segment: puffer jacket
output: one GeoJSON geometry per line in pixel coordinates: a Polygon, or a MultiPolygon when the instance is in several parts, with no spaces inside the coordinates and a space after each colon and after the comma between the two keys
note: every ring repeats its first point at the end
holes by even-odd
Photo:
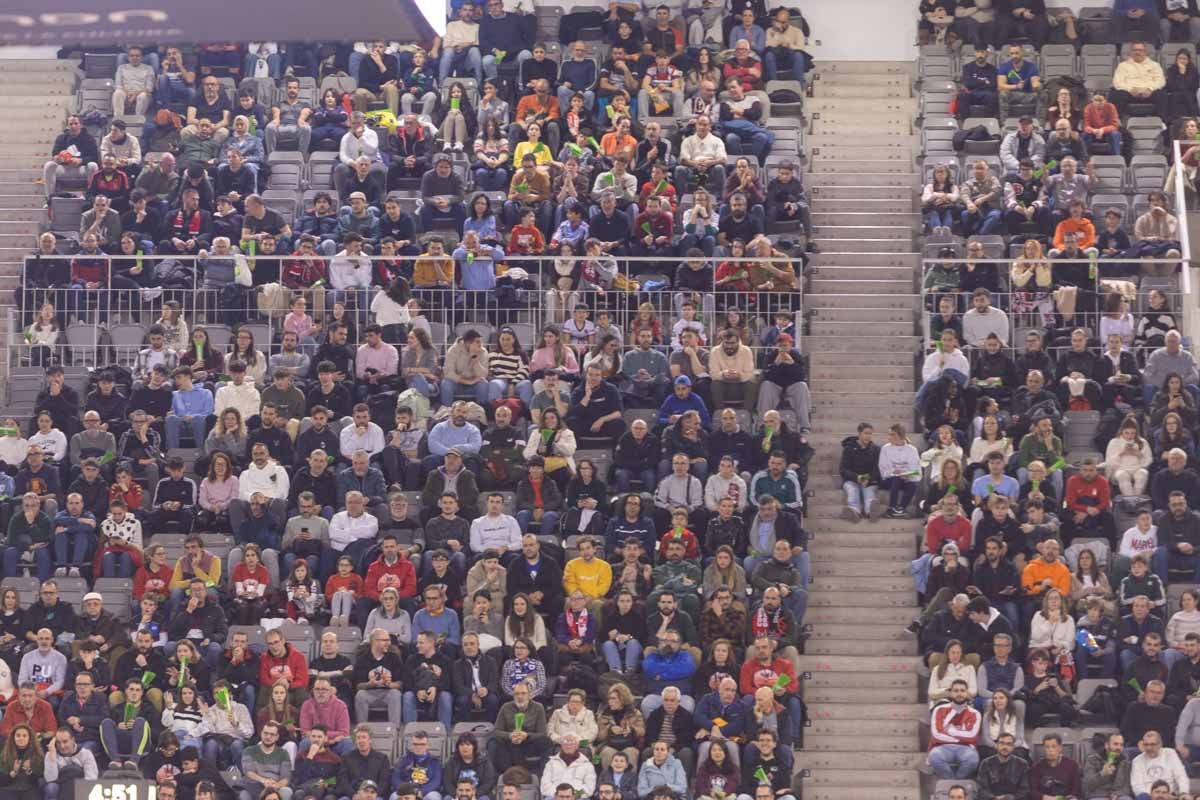
{"type": "Polygon", "coordinates": [[[857,436],[849,436],[842,440],[842,454],[839,466],[840,477],[844,481],[857,482],[859,475],[870,474],[870,484],[878,484],[881,479],[878,468],[880,446],[873,442],[865,448],[859,445],[857,436]]]}

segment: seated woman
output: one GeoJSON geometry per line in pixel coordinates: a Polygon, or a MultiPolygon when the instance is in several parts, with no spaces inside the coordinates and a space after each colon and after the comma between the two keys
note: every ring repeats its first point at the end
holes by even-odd
{"type": "Polygon", "coordinates": [[[1122,497],[1141,497],[1147,495],[1147,487],[1149,479],[1149,468],[1153,458],[1152,449],[1148,442],[1140,436],[1137,423],[1131,419],[1126,419],[1121,425],[1117,436],[1110,441],[1107,447],[1104,464],[1107,478],[1116,484],[1122,497]]]}
{"type": "Polygon", "coordinates": [[[1102,601],[1104,614],[1109,617],[1114,617],[1116,613],[1116,598],[1107,575],[1099,563],[1092,549],[1086,548],[1079,552],[1076,570],[1072,575],[1070,587],[1070,602],[1076,614],[1086,614],[1090,599],[1097,598],[1102,601]]]}
{"type": "Polygon", "coordinates": [[[506,699],[511,699],[514,686],[528,680],[533,686],[532,695],[536,698],[545,694],[547,687],[547,674],[545,664],[535,657],[532,641],[522,637],[515,640],[512,646],[513,656],[504,662],[500,677],[500,690],[506,699]]]}

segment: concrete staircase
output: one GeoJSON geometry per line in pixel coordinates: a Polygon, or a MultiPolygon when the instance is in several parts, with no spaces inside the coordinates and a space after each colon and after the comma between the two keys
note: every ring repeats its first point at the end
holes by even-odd
{"type": "MultiPolygon", "coordinates": [[[[41,178],[43,164],[48,160],[54,139],[64,128],[66,113],[74,109],[78,70],[73,62],[50,59],[0,59],[0,107],[8,113],[0,117],[0,233],[0,347],[7,348],[7,315],[13,304],[12,290],[16,285],[24,257],[35,249],[39,225],[48,221],[43,185],[35,182],[41,178]]],[[[0,359],[0,381],[7,378],[8,359],[0,359]]]]}
{"type": "Polygon", "coordinates": [[[814,98],[805,103],[810,124],[807,184],[821,253],[813,257],[808,274],[806,352],[810,354],[814,411],[811,441],[817,453],[811,468],[808,529],[812,534],[813,581],[807,618],[811,631],[803,660],[806,699],[812,721],[796,759],[804,800],[921,800],[920,766],[924,761],[919,732],[929,713],[919,699],[919,660],[914,640],[902,630],[918,611],[907,564],[914,556],[915,521],[848,522],[840,517],[845,502],[836,476],[843,437],[854,434],[859,421],[871,421],[881,439],[893,421],[911,425],[920,263],[913,241],[921,222],[914,203],[919,180],[913,160],[919,142],[911,130],[917,104],[910,91],[913,64],[884,62],[838,62],[819,66],[814,98]]]}

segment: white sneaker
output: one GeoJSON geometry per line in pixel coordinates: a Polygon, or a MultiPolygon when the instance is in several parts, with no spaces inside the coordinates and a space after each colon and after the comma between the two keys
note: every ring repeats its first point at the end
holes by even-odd
{"type": "Polygon", "coordinates": [[[68,571],[68,575],[72,577],[80,577],[80,570],[76,567],[71,567],[68,571]]]}
{"type": "Polygon", "coordinates": [[[66,568],[60,567],[55,570],[55,577],[63,577],[67,575],[67,571],[66,568]]]}
{"type": "Polygon", "coordinates": [[[455,142],[452,149],[457,152],[462,152],[464,149],[464,144],[461,142],[455,142]]]}
{"type": "Polygon", "coordinates": [[[443,152],[449,152],[451,149],[451,143],[447,142],[443,144],[443,152]]]}

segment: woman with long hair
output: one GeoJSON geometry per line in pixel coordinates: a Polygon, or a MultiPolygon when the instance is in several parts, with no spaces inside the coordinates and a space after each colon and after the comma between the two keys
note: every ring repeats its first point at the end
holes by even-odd
{"type": "Polygon", "coordinates": [[[394,587],[389,586],[380,593],[380,605],[370,612],[364,626],[368,630],[380,628],[388,632],[394,641],[407,642],[411,640],[412,633],[410,615],[400,604],[398,590],[394,587]]]}
{"type": "Polygon", "coordinates": [[[237,408],[230,406],[221,411],[205,440],[204,449],[210,460],[218,452],[224,453],[240,467],[248,463],[248,432],[245,422],[237,408]]]}
{"type": "Polygon", "coordinates": [[[448,103],[440,103],[434,114],[433,122],[438,128],[440,138],[444,142],[443,149],[449,151],[462,152],[466,146],[474,137],[477,119],[462,82],[454,81],[448,85],[448,103]]]}
{"type": "Polygon", "coordinates": [[[1075,624],[1068,607],[1066,600],[1058,589],[1048,589],[1042,596],[1041,608],[1033,614],[1029,643],[1030,649],[1041,649],[1047,651],[1056,663],[1062,657],[1069,657],[1075,647],[1075,624]]]}
{"type": "Polygon", "coordinates": [[[967,682],[969,697],[972,701],[977,692],[976,668],[964,661],[964,645],[959,639],[951,639],[947,643],[941,655],[941,660],[936,667],[932,667],[928,687],[929,708],[932,708],[939,704],[950,700],[952,684],[959,680],[967,682]]]}
{"type": "Polygon", "coordinates": [[[1092,548],[1085,548],[1078,553],[1076,569],[1072,575],[1070,586],[1070,601],[1077,614],[1086,614],[1089,599],[1095,597],[1099,598],[1103,601],[1106,616],[1114,616],[1116,612],[1115,596],[1107,575],[1098,561],[1092,548]]]}
{"type": "Polygon", "coordinates": [[[1186,428],[1195,429],[1198,420],[1197,407],[1192,394],[1186,389],[1182,378],[1178,372],[1171,372],[1166,375],[1161,388],[1154,396],[1150,404],[1150,422],[1153,428],[1161,427],[1167,414],[1173,412],[1179,416],[1186,428]]]}
{"type": "Polygon", "coordinates": [[[8,800],[41,800],[43,796],[41,785],[44,768],[43,752],[38,738],[29,725],[22,723],[13,728],[0,753],[0,796],[8,800]]]}
{"type": "Polygon", "coordinates": [[[326,616],[323,612],[325,599],[320,582],[314,575],[315,569],[308,559],[317,557],[310,556],[306,558],[298,558],[290,565],[284,587],[288,603],[288,618],[296,621],[305,620],[311,622],[315,620],[323,620],[326,616]]]}
{"type": "Polygon", "coordinates": [[[1104,464],[1107,478],[1117,484],[1120,496],[1127,497],[1137,497],[1146,495],[1149,481],[1149,468],[1153,459],[1152,449],[1149,443],[1141,437],[1137,422],[1132,419],[1126,419],[1120,426],[1117,436],[1112,439],[1107,446],[1104,464]]]}
{"type": "Polygon", "coordinates": [[[1053,313],[1053,302],[1050,295],[1053,289],[1052,267],[1045,253],[1042,243],[1037,238],[1030,238],[1022,246],[1021,256],[1013,262],[1010,273],[1013,291],[1012,313],[1024,316],[1018,318],[1034,327],[1042,327],[1049,322],[1053,313]]]}
{"type": "MultiPolygon", "coordinates": [[[[1177,52],[1171,66],[1164,70],[1166,82],[1163,91],[1166,96],[1167,114],[1166,120],[1175,119],[1181,117],[1195,117],[1200,114],[1200,106],[1197,102],[1197,91],[1200,87],[1200,77],[1190,51],[1181,47],[1177,52]]],[[[1169,152],[1173,148],[1168,147],[1169,152]]]]}
{"type": "Polygon", "coordinates": [[[547,650],[548,638],[545,623],[542,617],[537,613],[528,597],[525,593],[518,593],[512,597],[509,613],[505,619],[504,632],[504,645],[511,649],[518,639],[524,639],[532,645],[535,651],[541,652],[547,650]]]}
{"type": "Polygon", "coordinates": [[[694,794],[698,800],[721,800],[735,794],[740,781],[740,769],[729,755],[726,744],[723,740],[713,740],[710,744],[707,755],[696,774],[694,788],[694,794]]]}
{"type": "Polygon", "coordinates": [[[502,327],[497,336],[497,345],[488,354],[489,381],[492,387],[493,396],[499,398],[516,396],[521,400],[527,410],[532,407],[533,389],[529,377],[529,360],[514,330],[510,327],[502,327]]]}
{"type": "Polygon", "coordinates": [[[1152,471],[1163,467],[1166,461],[1166,454],[1172,449],[1182,449],[1191,463],[1195,457],[1195,443],[1193,435],[1184,425],[1181,416],[1174,412],[1168,412],[1163,417],[1162,425],[1158,429],[1154,436],[1153,449],[1156,461],[1152,467],[1152,471]]]}
{"type": "Polygon", "coordinates": [[[625,683],[619,682],[609,686],[606,698],[597,714],[598,733],[593,746],[598,749],[602,769],[608,767],[615,753],[624,752],[632,765],[637,763],[645,731],[645,723],[641,711],[634,702],[633,693],[625,683]]]}
{"type": "Polygon", "coordinates": [[[970,516],[974,506],[974,500],[970,490],[971,484],[963,473],[960,463],[952,459],[944,460],[940,470],[930,483],[921,506],[922,512],[928,515],[935,514],[942,498],[948,494],[953,494],[958,498],[960,507],[965,515],[970,516]]]}
{"type": "Polygon", "coordinates": [[[60,329],[55,308],[49,301],[42,304],[37,317],[31,325],[25,331],[26,342],[30,349],[30,363],[34,366],[49,366],[54,359],[54,354],[59,338],[60,329]]]}
{"type": "Polygon", "coordinates": [[[409,387],[426,397],[435,397],[439,394],[440,374],[437,352],[428,333],[422,328],[414,327],[408,333],[407,344],[402,351],[400,363],[401,374],[409,387]]]}
{"type": "Polygon", "coordinates": [[[545,474],[556,482],[561,492],[565,494],[567,485],[577,468],[573,457],[577,446],[574,434],[564,423],[556,408],[550,407],[543,410],[537,428],[531,432],[523,453],[526,462],[536,455],[544,458],[545,474]]]}
{"type": "Polygon", "coordinates": [[[507,189],[510,175],[507,165],[510,150],[502,122],[494,117],[488,117],[483,122],[474,143],[475,160],[473,166],[476,187],[483,191],[502,191],[507,189]]]}
{"type": "Polygon", "coordinates": [[[921,474],[920,457],[915,447],[909,442],[905,427],[898,423],[891,426],[888,433],[889,441],[880,449],[879,472],[883,476],[881,487],[889,492],[889,501],[885,515],[891,518],[903,518],[909,505],[916,493],[921,474]]]}
{"type": "Polygon", "coordinates": [[[200,657],[197,647],[191,640],[183,639],[179,641],[175,655],[168,659],[166,671],[169,683],[173,686],[187,685],[191,685],[200,696],[211,696],[211,670],[206,661],[200,657]]]}
{"type": "Polygon", "coordinates": [[[954,223],[955,212],[960,198],[958,186],[952,178],[949,166],[943,163],[939,163],[934,166],[930,182],[925,185],[922,195],[922,212],[925,216],[926,227],[931,235],[948,235],[954,223]]]}
{"type": "Polygon", "coordinates": [[[218,351],[212,348],[207,331],[204,327],[196,326],[192,332],[191,345],[183,352],[179,354],[179,366],[186,366],[191,367],[196,384],[208,384],[213,382],[225,371],[225,357],[218,351]]]}
{"type": "Polygon", "coordinates": [[[167,300],[163,305],[161,314],[155,324],[163,328],[165,346],[181,354],[187,347],[189,342],[188,325],[183,316],[182,305],[176,300],[167,300]]]}
{"type": "Polygon", "coordinates": [[[582,365],[584,370],[594,364],[601,369],[602,377],[611,383],[619,385],[622,377],[621,370],[620,341],[615,335],[609,334],[604,336],[594,344],[585,357],[582,365]]]}
{"type": "Polygon", "coordinates": [[[1013,701],[1012,694],[1006,689],[1001,688],[992,690],[981,721],[979,750],[981,759],[984,757],[983,753],[987,752],[988,756],[995,754],[997,739],[1003,734],[1011,735],[1014,740],[1013,754],[1028,761],[1029,753],[1025,738],[1025,726],[1021,706],[1013,701]]]}
{"type": "Polygon", "coordinates": [[[735,603],[739,602],[737,598],[746,596],[747,577],[743,568],[736,558],[732,547],[723,544],[717,547],[712,560],[704,570],[702,577],[702,588],[705,596],[710,596],[718,587],[727,586],[733,592],[735,603]]]}
{"type": "Polygon", "coordinates": [[[738,680],[740,673],[741,665],[738,659],[738,653],[733,642],[723,638],[712,641],[707,658],[703,661],[693,678],[691,697],[699,697],[717,691],[720,683],[726,676],[738,680]]]}
{"type": "Polygon", "coordinates": [[[412,320],[408,305],[411,298],[410,284],[402,275],[396,275],[375,293],[371,301],[370,310],[376,322],[383,328],[382,337],[386,343],[396,345],[401,344],[401,337],[405,330],[403,326],[409,325],[412,320]]]}
{"type": "Polygon", "coordinates": [[[961,462],[964,454],[963,449],[956,439],[954,429],[949,425],[941,425],[934,432],[934,438],[930,447],[920,455],[922,464],[929,467],[931,476],[940,474],[943,464],[949,461],[961,462]]]}
{"type": "Polygon", "coordinates": [[[688,98],[697,93],[702,82],[709,81],[720,87],[722,83],[721,69],[714,61],[713,52],[706,47],[699,47],[697,51],[695,61],[685,74],[685,93],[688,98]]]}
{"type": "Polygon", "coordinates": [[[23,645],[27,640],[26,635],[29,631],[29,626],[26,621],[17,591],[13,588],[7,587],[0,591],[0,656],[4,663],[0,665],[0,698],[5,702],[11,700],[14,694],[12,675],[18,673],[22,654],[23,645]],[[2,685],[7,674],[7,686],[2,685]]]}
{"type": "Polygon", "coordinates": [[[715,248],[719,222],[718,215],[713,206],[712,196],[702,187],[698,187],[693,195],[693,204],[682,211],[682,221],[683,236],[679,244],[679,252],[684,253],[696,246],[703,251],[706,257],[712,257],[715,248]]]}
{"type": "Polygon", "coordinates": [[[229,510],[231,503],[239,498],[239,480],[233,473],[233,461],[228,453],[218,450],[210,458],[207,473],[199,488],[198,503],[200,507],[201,522],[205,530],[229,530],[229,510]]]}
{"type": "Polygon", "coordinates": [[[247,377],[252,378],[256,386],[263,387],[267,366],[267,361],[262,352],[257,350],[252,332],[247,326],[243,326],[238,329],[226,361],[231,362],[237,360],[245,364],[247,377]]]}
{"type": "Polygon", "coordinates": [[[1045,125],[1045,136],[1048,140],[1054,129],[1058,119],[1066,119],[1074,133],[1080,131],[1083,119],[1083,111],[1074,101],[1074,97],[1070,89],[1064,86],[1059,89],[1056,96],[1056,102],[1047,109],[1045,125]]]}
{"type": "Polygon", "coordinates": [[[271,685],[267,701],[258,712],[256,719],[256,731],[261,736],[263,726],[269,722],[275,723],[279,728],[278,746],[285,750],[291,757],[295,757],[297,744],[303,736],[299,726],[299,710],[290,703],[288,683],[284,678],[271,685]]]}
{"type": "Polygon", "coordinates": [[[173,732],[183,747],[201,748],[204,731],[204,708],[194,686],[186,684],[174,691],[168,690],[163,697],[162,725],[165,730],[173,732]]]}
{"type": "Polygon", "coordinates": [[[464,221],[461,233],[464,237],[467,232],[472,231],[476,233],[481,243],[490,244],[497,244],[501,241],[497,228],[497,217],[491,206],[488,196],[482,192],[478,192],[471,198],[468,208],[468,213],[464,221]]]}
{"type": "MultiPolygon", "coordinates": [[[[567,345],[560,329],[557,325],[546,325],[542,331],[542,343],[533,353],[530,360],[531,376],[550,371],[558,372],[561,377],[573,383],[579,379],[580,368],[573,348],[567,345]]],[[[535,392],[540,390],[540,382],[534,386],[535,392]]]]}

